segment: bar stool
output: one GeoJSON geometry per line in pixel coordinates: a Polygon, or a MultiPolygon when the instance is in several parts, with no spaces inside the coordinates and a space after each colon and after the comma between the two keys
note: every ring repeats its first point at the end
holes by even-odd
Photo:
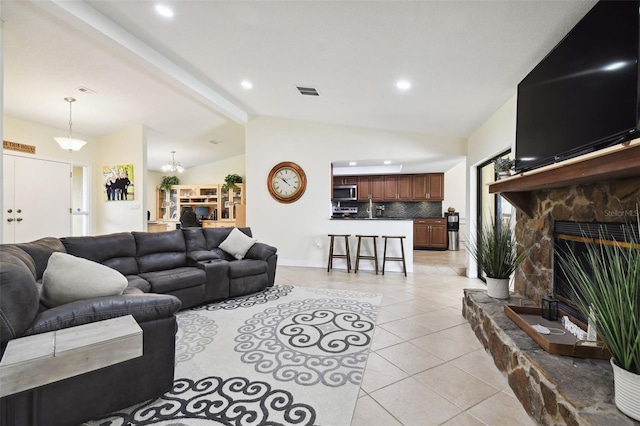
{"type": "Polygon", "coordinates": [[[385,264],[387,260],[392,261],[402,261],[404,275],[407,276],[406,267],[404,248],[403,244],[403,240],[407,236],[384,236],[383,234],[382,238],[384,238],[384,249],[383,258],[382,275],[384,275],[385,269],[385,264]],[[396,238],[400,240],[400,245],[401,249],[402,257],[387,257],[386,253],[387,249],[387,238],[396,238]]]}
{"type": "Polygon", "coordinates": [[[349,274],[351,267],[350,256],[349,243],[348,238],[352,235],[348,234],[327,234],[330,238],[329,255],[327,270],[328,273],[333,266],[333,258],[346,258],[347,266],[347,271],[349,274]],[[334,254],[334,243],[335,237],[344,237],[345,243],[345,254],[334,254]]]}
{"type": "Polygon", "coordinates": [[[359,263],[360,259],[373,260],[375,265],[375,270],[376,276],[378,273],[378,263],[377,246],[376,241],[378,237],[377,235],[355,235],[358,239],[356,261],[354,273],[357,273],[359,268],[359,263]],[[361,255],[361,246],[362,238],[373,238],[373,256],[369,255],[361,255]]]}

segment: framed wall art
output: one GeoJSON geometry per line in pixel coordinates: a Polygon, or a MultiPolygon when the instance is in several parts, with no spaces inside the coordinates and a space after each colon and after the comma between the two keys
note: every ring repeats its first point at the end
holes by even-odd
{"type": "Polygon", "coordinates": [[[134,188],[134,183],[133,164],[127,164],[125,165],[103,166],[103,183],[104,201],[120,201],[133,200],[135,199],[134,188]]]}

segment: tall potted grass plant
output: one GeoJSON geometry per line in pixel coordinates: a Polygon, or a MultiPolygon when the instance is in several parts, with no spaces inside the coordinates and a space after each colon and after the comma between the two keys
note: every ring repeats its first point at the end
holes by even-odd
{"type": "MultiPolygon", "coordinates": [[[[565,253],[566,257],[560,257],[560,265],[570,284],[583,314],[588,317],[591,306],[594,311],[598,333],[612,354],[611,363],[614,373],[615,404],[622,412],[636,420],[640,420],[640,238],[637,230],[627,226],[625,233],[625,241],[614,244],[597,244],[592,241],[586,243],[587,248],[585,258],[581,259],[571,252],[565,253]],[[581,260],[587,262],[592,270],[592,275],[581,265],[581,260]]],[[[638,218],[638,228],[640,228],[640,218],[638,218]]]]}
{"type": "Polygon", "coordinates": [[[502,220],[500,226],[496,226],[496,221],[492,216],[490,223],[484,224],[476,239],[471,241],[467,248],[472,257],[476,260],[486,277],[487,285],[487,294],[491,297],[501,299],[509,299],[509,281],[512,274],[526,257],[528,250],[523,247],[518,251],[516,240],[510,220],[502,220]]]}

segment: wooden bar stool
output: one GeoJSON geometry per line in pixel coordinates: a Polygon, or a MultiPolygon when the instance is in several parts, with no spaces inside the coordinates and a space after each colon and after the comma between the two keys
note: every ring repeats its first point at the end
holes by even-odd
{"type": "Polygon", "coordinates": [[[405,255],[404,250],[403,241],[406,236],[384,236],[383,234],[382,238],[384,238],[384,249],[383,258],[382,275],[384,275],[385,269],[385,264],[387,260],[392,261],[402,261],[404,275],[407,276],[406,268],[405,255]],[[402,256],[400,257],[387,257],[386,253],[387,251],[387,238],[396,238],[400,240],[400,244],[402,256]]]}
{"type": "Polygon", "coordinates": [[[355,235],[358,239],[356,259],[355,268],[354,272],[357,273],[359,268],[359,263],[360,259],[373,260],[375,265],[375,270],[376,276],[378,273],[378,263],[377,246],[376,241],[378,237],[377,235],[355,235]],[[361,255],[361,246],[362,238],[373,238],[373,256],[369,255],[361,255]]]}
{"type": "Polygon", "coordinates": [[[330,238],[329,255],[327,270],[328,273],[333,266],[333,258],[346,258],[347,266],[347,271],[349,274],[351,267],[350,256],[349,243],[348,238],[352,235],[348,234],[327,234],[330,238]],[[335,237],[344,237],[345,243],[345,254],[334,254],[334,243],[335,237]]]}

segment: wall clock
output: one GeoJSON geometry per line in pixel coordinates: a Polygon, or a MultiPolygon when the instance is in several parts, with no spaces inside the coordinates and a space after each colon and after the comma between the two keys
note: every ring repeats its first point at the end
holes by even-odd
{"type": "Polygon", "coordinates": [[[267,179],[267,185],[269,192],[273,198],[282,203],[291,203],[296,201],[304,194],[306,187],[306,175],[300,166],[292,162],[281,162],[273,167],[270,172],[267,179]]]}

